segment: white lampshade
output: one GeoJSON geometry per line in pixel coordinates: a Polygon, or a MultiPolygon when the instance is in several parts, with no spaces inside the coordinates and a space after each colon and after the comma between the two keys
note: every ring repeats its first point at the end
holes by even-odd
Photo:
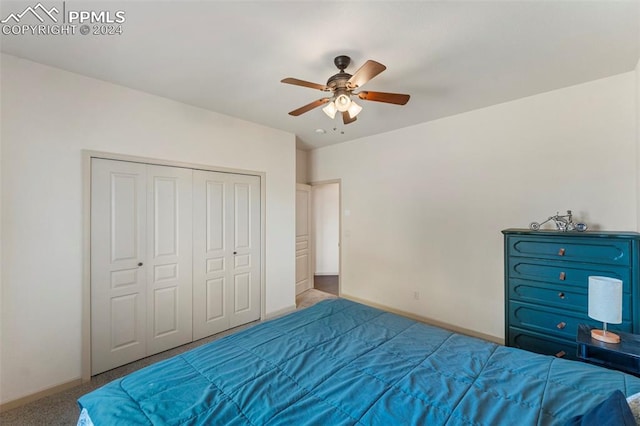
{"type": "Polygon", "coordinates": [[[605,323],[618,324],[622,323],[622,281],[614,278],[598,276],[589,276],[588,281],[588,316],[594,319],[605,323]]]}
{"type": "Polygon", "coordinates": [[[337,111],[337,109],[334,103],[335,102],[330,102],[322,109],[325,113],[327,115],[332,119],[334,119],[337,111]]]}
{"type": "Polygon", "coordinates": [[[338,111],[342,112],[347,111],[351,103],[350,97],[343,93],[343,94],[338,95],[335,100],[335,105],[338,111]]]}
{"type": "Polygon", "coordinates": [[[351,101],[350,105],[347,111],[348,111],[349,117],[353,119],[354,118],[361,112],[362,108],[361,106],[357,104],[353,101],[351,101]]]}

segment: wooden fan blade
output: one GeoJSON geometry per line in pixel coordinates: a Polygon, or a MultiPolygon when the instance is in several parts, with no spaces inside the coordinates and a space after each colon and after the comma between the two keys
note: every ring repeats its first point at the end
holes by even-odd
{"type": "Polygon", "coordinates": [[[347,111],[343,111],[345,112],[342,112],[343,123],[346,125],[351,123],[357,120],[357,117],[353,117],[352,119],[347,111]]]}
{"type": "Polygon", "coordinates": [[[370,91],[363,91],[358,93],[358,97],[364,100],[381,102],[395,104],[400,105],[404,105],[410,100],[410,95],[404,94],[390,93],[370,91]]]}
{"type": "Polygon", "coordinates": [[[320,90],[323,91],[328,91],[330,90],[327,86],[302,80],[301,80],[294,78],[286,78],[280,81],[284,83],[300,86],[307,87],[320,90]]]}
{"type": "Polygon", "coordinates": [[[298,116],[326,103],[331,99],[329,98],[323,98],[312,102],[304,106],[290,112],[289,111],[289,115],[296,116],[298,116]]]}
{"type": "Polygon", "coordinates": [[[368,60],[365,64],[356,71],[348,81],[348,85],[352,88],[360,87],[386,69],[386,66],[375,61],[368,60]]]}

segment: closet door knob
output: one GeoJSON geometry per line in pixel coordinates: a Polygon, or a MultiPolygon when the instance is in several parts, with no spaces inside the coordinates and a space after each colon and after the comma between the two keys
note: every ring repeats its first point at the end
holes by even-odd
{"type": "Polygon", "coordinates": [[[565,293],[563,292],[559,292],[558,295],[559,298],[564,299],[565,299],[565,293]]]}
{"type": "Polygon", "coordinates": [[[235,251],[232,253],[235,255],[238,253],[235,251]]]}
{"type": "Polygon", "coordinates": [[[138,267],[140,267],[144,265],[142,264],[144,263],[140,262],[138,263],[138,267]]]}

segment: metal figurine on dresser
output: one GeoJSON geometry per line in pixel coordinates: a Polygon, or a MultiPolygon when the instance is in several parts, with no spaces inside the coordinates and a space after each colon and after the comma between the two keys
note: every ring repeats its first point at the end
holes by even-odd
{"type": "Polygon", "coordinates": [[[524,229],[504,229],[505,277],[505,344],[534,352],[576,359],[576,337],[579,323],[596,328],[602,324],[588,316],[588,282],[590,276],[604,276],[622,280],[622,323],[610,326],[612,330],[640,334],[640,234],[633,232],[596,232],[532,231],[524,229]]]}
{"type": "Polygon", "coordinates": [[[553,221],[558,231],[574,231],[583,232],[587,230],[587,225],[584,223],[574,223],[572,217],[572,210],[567,210],[567,215],[559,215],[558,211],[556,215],[548,217],[548,219],[540,223],[536,222],[530,222],[530,229],[535,231],[539,230],[541,226],[550,221],[553,221]]]}

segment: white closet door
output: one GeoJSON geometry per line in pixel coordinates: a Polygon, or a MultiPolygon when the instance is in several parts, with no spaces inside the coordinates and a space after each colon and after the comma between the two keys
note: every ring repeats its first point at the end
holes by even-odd
{"type": "Polygon", "coordinates": [[[91,320],[92,374],[96,374],[146,356],[146,312],[147,298],[145,270],[146,250],[146,166],[142,164],[96,159],[92,159],[91,216],[91,320]]]}
{"type": "Polygon", "coordinates": [[[233,216],[233,262],[231,266],[232,300],[232,313],[230,319],[230,326],[233,327],[251,322],[260,318],[260,269],[261,261],[260,196],[260,178],[256,176],[240,175],[231,175],[233,216]]]}
{"type": "Polygon", "coordinates": [[[193,304],[194,340],[208,336],[235,326],[259,319],[260,315],[260,177],[214,172],[194,171],[194,254],[193,259],[194,273],[193,304]]]}
{"type": "Polygon", "coordinates": [[[92,159],[91,238],[91,290],[92,374],[96,374],[136,360],[192,341],[192,170],[165,166],[156,166],[112,160],[92,159]]]}
{"type": "Polygon", "coordinates": [[[151,355],[192,341],[192,169],[148,165],[147,170],[147,348],[147,355],[151,355]]]}
{"type": "Polygon", "coordinates": [[[195,340],[220,332],[229,328],[229,314],[227,301],[228,287],[227,269],[231,261],[231,255],[228,248],[226,225],[231,221],[227,220],[227,210],[226,195],[228,183],[226,179],[228,175],[223,173],[216,173],[194,170],[194,216],[193,275],[194,279],[193,296],[193,336],[195,340]]]}
{"type": "Polygon", "coordinates": [[[96,374],[133,361],[260,318],[261,263],[260,177],[201,171],[174,167],[149,165],[112,160],[93,159],[91,197],[91,298],[92,374],[96,374]]]}

